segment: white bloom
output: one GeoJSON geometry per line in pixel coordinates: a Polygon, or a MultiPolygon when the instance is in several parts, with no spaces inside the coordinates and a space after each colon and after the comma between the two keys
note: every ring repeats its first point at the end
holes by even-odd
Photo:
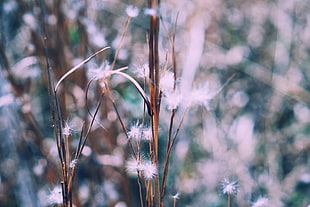
{"type": "Polygon", "coordinates": [[[257,201],[254,203],[253,203],[252,207],[268,207],[269,199],[265,197],[259,197],[257,201]]]}
{"type": "Polygon", "coordinates": [[[68,122],[65,122],[65,127],[63,127],[63,134],[66,136],[70,136],[72,133],[72,129],[69,125],[68,122]]]}
{"type": "Polygon", "coordinates": [[[36,29],[37,25],[36,19],[32,14],[28,13],[27,13],[23,15],[23,19],[26,24],[32,29],[34,29],[32,30],[36,29]]]}
{"type": "Polygon", "coordinates": [[[172,110],[177,108],[180,104],[183,98],[181,93],[177,91],[173,91],[169,93],[166,93],[164,97],[164,102],[169,110],[172,110]]]}
{"type": "Polygon", "coordinates": [[[89,68],[88,73],[89,78],[92,79],[96,80],[105,79],[111,75],[111,72],[109,63],[106,61],[104,61],[100,67],[95,67],[89,68]]]}
{"type": "Polygon", "coordinates": [[[145,162],[147,163],[142,163],[141,168],[142,171],[144,176],[146,177],[144,178],[151,179],[157,174],[157,170],[156,165],[150,162],[145,162]]]}
{"type": "Polygon", "coordinates": [[[175,200],[176,200],[180,198],[179,195],[180,197],[180,193],[177,193],[171,197],[175,200]]]}
{"type": "Polygon", "coordinates": [[[73,159],[70,163],[70,168],[75,168],[76,164],[78,163],[78,159],[73,159]]]}
{"type": "Polygon", "coordinates": [[[152,134],[152,128],[148,127],[149,128],[144,128],[142,132],[143,136],[142,135],[142,139],[148,141],[152,140],[153,135],[152,134]]]}
{"type": "Polygon", "coordinates": [[[126,166],[127,172],[133,175],[137,175],[138,172],[141,172],[146,179],[151,179],[157,174],[157,170],[156,165],[152,163],[149,161],[142,161],[142,162],[135,159],[131,159],[126,162],[126,166]]]}
{"type": "Polygon", "coordinates": [[[164,93],[171,92],[173,90],[174,86],[174,74],[171,72],[169,71],[167,71],[161,76],[159,86],[160,86],[160,90],[164,93]]]}
{"type": "Polygon", "coordinates": [[[155,16],[157,15],[157,13],[156,9],[148,8],[147,7],[144,11],[145,16],[146,15],[155,16]]]}
{"type": "Polygon", "coordinates": [[[209,105],[211,100],[213,99],[215,94],[211,92],[209,87],[206,83],[206,85],[200,88],[193,90],[190,96],[189,101],[190,101],[189,104],[191,106],[200,105],[204,106],[208,109],[209,109],[209,105]]]}
{"type": "Polygon", "coordinates": [[[238,188],[237,181],[230,182],[228,179],[224,179],[222,183],[222,190],[223,194],[228,194],[230,195],[237,194],[238,190],[238,188]]]}
{"type": "Polygon", "coordinates": [[[142,167],[141,161],[139,161],[135,159],[131,159],[127,161],[126,162],[126,169],[129,174],[133,175],[137,175],[138,172],[141,172],[142,168],[141,165],[142,167]]]}
{"type": "Polygon", "coordinates": [[[133,125],[130,129],[128,133],[129,138],[131,139],[140,140],[142,137],[142,125],[137,122],[137,123],[133,125]]]}
{"type": "Polygon", "coordinates": [[[126,7],[126,12],[128,16],[132,18],[137,17],[139,13],[139,9],[138,8],[131,5],[130,5],[126,7]]]}
{"type": "Polygon", "coordinates": [[[141,67],[136,67],[133,71],[137,77],[138,78],[147,78],[149,75],[149,67],[148,63],[146,63],[140,66],[141,67]]]}
{"type": "Polygon", "coordinates": [[[52,191],[51,191],[49,196],[48,197],[48,202],[51,204],[61,204],[63,203],[62,188],[59,186],[55,186],[57,187],[54,187],[52,191]]]}

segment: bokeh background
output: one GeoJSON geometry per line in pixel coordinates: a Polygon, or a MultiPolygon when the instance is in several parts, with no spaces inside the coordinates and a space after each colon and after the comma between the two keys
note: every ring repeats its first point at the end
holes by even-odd
{"type": "MultiPolygon", "coordinates": [[[[210,91],[219,91],[208,107],[200,106],[192,108],[187,115],[174,148],[168,179],[166,206],[173,206],[172,194],[181,193],[176,206],[207,207],[227,206],[227,197],[222,193],[221,184],[224,178],[237,182],[238,193],[232,197],[232,206],[253,206],[259,197],[269,198],[269,206],[280,207],[306,207],[310,205],[310,87],[309,83],[310,43],[310,0],[271,1],[263,0],[248,1],[244,0],[162,0],[159,12],[161,16],[160,46],[161,64],[164,64],[166,50],[171,51],[168,39],[176,28],[176,51],[178,82],[184,95],[190,94],[193,89],[207,85],[210,91]]],[[[47,51],[55,81],[69,69],[101,48],[109,45],[111,49],[95,58],[83,68],[74,73],[66,82],[60,95],[64,117],[73,128],[71,142],[73,152],[76,147],[83,120],[90,120],[85,105],[85,89],[89,79],[88,71],[101,66],[104,61],[112,61],[122,33],[127,16],[126,9],[131,4],[139,9],[139,15],[132,19],[117,60],[116,67],[130,66],[126,73],[134,75],[135,69],[146,64],[148,59],[147,48],[148,17],[147,2],[140,0],[125,1],[113,0],[0,0],[0,7],[0,206],[13,207],[49,206],[48,195],[61,180],[57,150],[53,132],[46,77],[46,67],[43,35],[47,36],[47,51]]],[[[131,156],[128,144],[110,101],[104,100],[97,123],[94,127],[79,163],[75,179],[73,200],[76,206],[128,207],[139,206],[139,200],[136,179],[126,173],[125,163],[131,156]]],[[[128,128],[143,117],[143,103],[135,89],[123,79],[116,77],[112,80],[113,93],[120,113],[128,128]]],[[[169,112],[163,107],[160,129],[160,147],[164,152],[169,112]]],[[[94,83],[90,88],[88,103],[90,110],[94,108],[98,100],[98,88],[94,83]]],[[[144,80],[138,79],[142,86],[144,80]]],[[[181,109],[178,118],[182,115],[181,109]]]]}

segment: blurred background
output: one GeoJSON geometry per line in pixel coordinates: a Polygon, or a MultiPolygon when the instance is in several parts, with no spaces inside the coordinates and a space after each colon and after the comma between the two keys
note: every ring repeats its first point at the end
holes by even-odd
{"type": "MultiPolygon", "coordinates": [[[[211,101],[208,107],[198,106],[191,109],[185,119],[173,151],[168,180],[166,206],[173,206],[173,195],[180,192],[177,207],[214,207],[227,206],[227,196],[222,193],[222,182],[225,178],[237,183],[238,193],[232,196],[232,206],[254,206],[259,198],[269,198],[269,206],[280,207],[306,207],[310,205],[310,86],[309,82],[310,44],[310,0],[273,1],[261,0],[252,1],[240,0],[166,0],[161,2],[159,13],[161,17],[160,45],[161,65],[165,62],[166,50],[171,51],[168,39],[176,28],[175,48],[176,52],[178,81],[182,92],[186,97],[194,89],[207,86],[210,91],[220,91],[211,101]]],[[[85,89],[90,78],[88,72],[95,68],[102,67],[104,61],[112,62],[127,18],[126,8],[131,5],[139,9],[139,16],[132,18],[116,63],[116,68],[128,66],[126,73],[134,75],[136,69],[148,63],[147,37],[149,12],[146,1],[138,0],[125,1],[87,0],[0,0],[0,193],[0,206],[13,207],[52,206],[47,197],[61,181],[57,148],[53,132],[47,85],[45,53],[43,36],[47,36],[46,49],[55,80],[59,79],[69,69],[101,48],[109,45],[111,49],[99,55],[71,76],[65,83],[60,95],[60,100],[64,118],[72,127],[70,142],[73,153],[77,144],[83,120],[90,120],[85,101],[85,89]]],[[[96,123],[79,162],[73,186],[73,198],[75,206],[118,207],[140,206],[136,178],[126,174],[125,163],[131,156],[127,141],[110,101],[104,100],[96,123]]],[[[128,128],[143,117],[143,103],[135,89],[125,80],[115,76],[111,83],[119,111],[128,128]]],[[[169,111],[163,108],[160,123],[160,148],[164,153],[169,120],[169,111]]],[[[92,111],[98,100],[98,86],[92,84],[89,89],[88,106],[92,111]]],[[[144,79],[138,79],[142,86],[144,79]]],[[[179,118],[183,115],[180,109],[179,118]]]]}

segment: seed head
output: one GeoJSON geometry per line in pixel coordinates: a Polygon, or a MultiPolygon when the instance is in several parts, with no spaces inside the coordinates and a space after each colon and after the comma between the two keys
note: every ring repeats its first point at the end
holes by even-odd
{"type": "Polygon", "coordinates": [[[73,159],[70,163],[70,168],[75,168],[76,164],[77,166],[78,160],[79,159],[73,159]]]}
{"type": "Polygon", "coordinates": [[[177,91],[173,91],[165,94],[164,98],[164,102],[169,110],[172,110],[178,108],[183,98],[181,93],[180,92],[176,90],[177,91]]]}
{"type": "Polygon", "coordinates": [[[156,16],[158,12],[157,11],[156,9],[148,8],[147,7],[144,11],[144,13],[145,15],[156,16]]]}
{"type": "Polygon", "coordinates": [[[180,198],[180,193],[177,193],[171,197],[175,200],[176,200],[180,198]]]}
{"type": "Polygon", "coordinates": [[[259,197],[256,202],[253,203],[252,207],[268,207],[269,205],[268,206],[269,202],[269,199],[265,197],[259,197]]]}
{"type": "Polygon", "coordinates": [[[137,78],[147,78],[149,75],[149,67],[148,63],[144,63],[146,64],[142,64],[141,66],[136,67],[133,69],[133,73],[135,74],[137,78]]]}
{"type": "Polygon", "coordinates": [[[164,75],[163,73],[160,79],[160,84],[159,82],[160,90],[164,93],[171,92],[173,90],[174,86],[174,75],[173,73],[169,71],[165,71],[164,75]]]}
{"type": "Polygon", "coordinates": [[[145,178],[150,179],[151,179],[157,174],[157,170],[156,165],[150,162],[146,162],[141,165],[141,169],[145,178]]]}
{"type": "Polygon", "coordinates": [[[131,5],[130,5],[126,7],[126,12],[128,16],[132,18],[137,17],[139,13],[139,9],[138,8],[131,5]]]}
{"type": "Polygon", "coordinates": [[[129,138],[132,139],[137,140],[137,141],[141,140],[142,136],[142,132],[143,128],[142,125],[137,122],[137,123],[134,124],[130,129],[128,133],[129,138]]]}
{"type": "Polygon", "coordinates": [[[127,161],[126,162],[126,169],[128,173],[133,175],[137,175],[137,173],[141,171],[141,162],[135,159],[131,159],[127,161]]]}
{"type": "Polygon", "coordinates": [[[63,203],[62,190],[60,186],[55,186],[48,197],[48,202],[51,204],[61,204],[63,203]]]}
{"type": "Polygon", "coordinates": [[[63,127],[63,134],[66,136],[70,136],[72,133],[72,129],[68,123],[69,122],[65,122],[65,127],[63,127]]]}
{"type": "Polygon", "coordinates": [[[207,84],[203,86],[203,87],[195,89],[192,92],[189,99],[187,100],[190,100],[189,104],[190,106],[194,106],[201,105],[209,109],[210,101],[214,98],[215,94],[211,92],[210,88],[209,88],[208,84],[207,84]]]}
{"type": "Polygon", "coordinates": [[[237,181],[234,181],[230,182],[229,179],[227,179],[225,178],[222,183],[222,190],[223,194],[227,194],[232,195],[237,194],[238,190],[238,186],[237,181]]]}
{"type": "Polygon", "coordinates": [[[153,137],[152,132],[152,128],[150,127],[146,127],[148,128],[143,128],[142,135],[143,133],[142,138],[142,140],[148,141],[152,140],[152,135],[153,137]]]}
{"type": "Polygon", "coordinates": [[[95,80],[106,79],[111,75],[110,64],[106,61],[104,61],[101,65],[100,67],[93,67],[88,70],[88,74],[89,78],[95,80]]]}

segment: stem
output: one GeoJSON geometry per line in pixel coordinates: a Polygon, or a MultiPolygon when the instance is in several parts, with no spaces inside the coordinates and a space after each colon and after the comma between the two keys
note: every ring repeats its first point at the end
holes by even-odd
{"type": "Polygon", "coordinates": [[[167,144],[166,157],[164,170],[162,184],[161,192],[161,196],[160,205],[163,206],[164,206],[164,198],[166,185],[166,181],[167,179],[169,166],[170,154],[172,146],[171,140],[172,138],[172,132],[174,117],[176,113],[176,112],[175,108],[172,112],[171,116],[170,121],[169,131],[167,144]]]}
{"type": "MultiPolygon", "coordinates": [[[[152,144],[152,150],[151,154],[153,154],[152,158],[152,162],[159,168],[158,157],[158,126],[159,118],[160,100],[159,77],[159,53],[158,49],[159,19],[156,13],[155,15],[150,16],[150,20],[149,43],[149,57],[150,79],[149,87],[150,89],[150,97],[152,116],[151,120],[153,137],[152,144]]],[[[160,205],[160,194],[159,175],[155,175],[154,180],[154,205],[152,206],[159,207],[160,205]]],[[[157,11],[159,2],[159,0],[148,0],[149,6],[153,10],[157,11]]]]}
{"type": "Polygon", "coordinates": [[[140,180],[140,172],[136,172],[138,173],[137,180],[138,185],[139,189],[140,203],[141,207],[144,207],[143,201],[142,188],[140,180]]]}
{"type": "Polygon", "coordinates": [[[121,36],[121,38],[118,45],[113,61],[111,65],[111,70],[113,70],[118,56],[121,48],[121,46],[126,35],[129,25],[131,18],[129,15],[127,18],[123,32],[121,36]]]}

